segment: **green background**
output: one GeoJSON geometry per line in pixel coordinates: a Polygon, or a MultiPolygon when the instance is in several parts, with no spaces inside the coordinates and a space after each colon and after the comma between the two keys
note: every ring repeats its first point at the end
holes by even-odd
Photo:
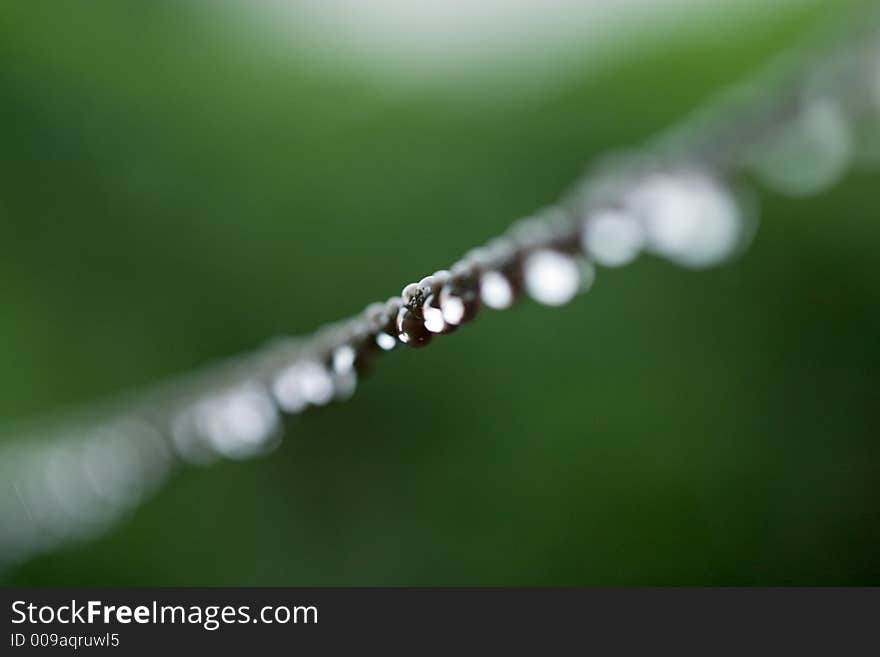
{"type": "MultiPolygon", "coordinates": [[[[2,584],[157,585],[880,584],[880,286],[877,174],[855,171],[829,193],[803,201],[761,193],[762,219],[753,247],[733,264],[705,272],[686,271],[647,256],[625,270],[600,271],[594,289],[564,309],[547,309],[527,302],[506,313],[485,312],[475,324],[420,351],[400,350],[389,356],[349,402],[308,413],[292,423],[281,447],[266,458],[182,470],[152,499],[101,539],[56,551],[0,574],[2,584]]],[[[591,160],[611,149],[638,144],[762,62],[826,15],[822,5],[750,27],[634,42],[597,67],[569,57],[563,83],[526,93],[516,73],[413,79],[382,75],[301,49],[280,55],[255,29],[180,3],[14,3],[0,21],[0,418],[11,421],[71,403],[102,398],[257,346],[273,335],[303,333],[389,296],[559,196],[591,160]]]]}

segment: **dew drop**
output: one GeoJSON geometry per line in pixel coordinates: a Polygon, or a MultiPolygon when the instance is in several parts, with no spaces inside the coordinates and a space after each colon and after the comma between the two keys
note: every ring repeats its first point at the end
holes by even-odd
{"type": "Polygon", "coordinates": [[[472,320],[479,313],[480,301],[480,296],[476,286],[452,281],[440,291],[439,303],[443,316],[444,321],[449,325],[458,326],[472,320]]]}
{"type": "Polygon", "coordinates": [[[545,305],[558,306],[568,303],[577,293],[580,286],[581,271],[574,258],[554,250],[542,249],[531,254],[525,259],[523,267],[525,288],[529,295],[535,300],[545,305]]]}
{"type": "Polygon", "coordinates": [[[637,220],[625,211],[608,209],[600,211],[588,217],[584,224],[582,236],[582,250],[598,263],[607,267],[619,267],[630,263],[637,257],[645,241],[644,230],[637,220]]]}
{"type": "Polygon", "coordinates": [[[845,172],[853,156],[853,139],[846,119],[840,109],[832,101],[820,99],[811,102],[801,110],[796,119],[780,127],[756,148],[750,158],[752,168],[765,184],[782,194],[798,197],[820,193],[838,181],[845,172]]]}
{"type": "Polygon", "coordinates": [[[480,293],[483,304],[491,308],[500,310],[509,308],[513,304],[514,298],[514,290],[510,280],[498,271],[488,271],[483,273],[480,279],[480,293]]]}
{"type": "Polygon", "coordinates": [[[375,340],[380,349],[384,351],[390,351],[394,349],[398,341],[390,334],[383,332],[379,332],[376,336],[375,340]]]}
{"type": "MultiPolygon", "coordinates": [[[[447,324],[444,318],[443,312],[440,308],[433,305],[435,297],[431,296],[422,309],[422,313],[424,318],[424,325],[427,330],[433,333],[442,333],[447,332],[447,324]]],[[[453,328],[456,324],[450,324],[453,328]]]]}
{"type": "Polygon", "coordinates": [[[408,308],[403,308],[399,311],[398,322],[399,340],[405,344],[414,347],[420,347],[425,346],[432,340],[432,333],[426,328],[424,320],[408,308]]]}
{"type": "Polygon", "coordinates": [[[356,357],[356,353],[354,347],[350,345],[344,345],[335,350],[332,357],[332,363],[333,371],[337,374],[346,374],[353,370],[356,357]]]}
{"type": "Polygon", "coordinates": [[[299,413],[307,407],[308,403],[301,387],[299,371],[296,364],[281,371],[273,383],[273,394],[281,409],[288,413],[299,413]]]}
{"type": "Polygon", "coordinates": [[[704,175],[693,172],[654,174],[641,182],[627,199],[628,206],[644,227],[647,249],[682,265],[697,268],[714,265],[724,260],[734,251],[740,240],[742,224],[739,210],[734,199],[718,182],[704,175]]]}
{"type": "Polygon", "coordinates": [[[305,361],[299,365],[299,386],[306,401],[315,405],[324,405],[330,402],[334,395],[334,388],[332,379],[329,372],[319,363],[314,361],[305,361]]]}

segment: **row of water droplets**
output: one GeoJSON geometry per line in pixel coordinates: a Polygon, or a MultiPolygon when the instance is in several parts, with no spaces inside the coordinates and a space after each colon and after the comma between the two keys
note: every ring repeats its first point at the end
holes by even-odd
{"type": "Polygon", "coordinates": [[[754,174],[782,194],[801,196],[822,191],[842,176],[852,163],[880,155],[880,49],[875,38],[825,56],[794,90],[779,96],[753,87],[744,112],[737,106],[742,90],[649,146],[646,155],[618,157],[594,170],[559,204],[513,225],[505,235],[467,253],[461,260],[410,285],[383,303],[374,303],[352,319],[322,328],[312,336],[276,341],[256,353],[219,366],[80,425],[65,425],[56,433],[4,445],[0,457],[0,564],[18,562],[73,540],[94,536],[153,492],[180,462],[204,464],[220,458],[242,459],[267,452],[281,441],[283,417],[351,397],[359,380],[384,353],[402,346],[424,347],[473,321],[485,309],[504,310],[524,296],[551,307],[566,304],[593,285],[597,267],[613,268],[627,265],[645,252],[694,269],[722,263],[745,245],[753,230],[753,205],[741,189],[742,174],[754,174]],[[857,148],[875,143],[877,150],[857,148]]]}

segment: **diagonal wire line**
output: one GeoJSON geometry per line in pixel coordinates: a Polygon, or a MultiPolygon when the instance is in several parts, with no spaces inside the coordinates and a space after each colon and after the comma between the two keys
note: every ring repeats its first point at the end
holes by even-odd
{"type": "Polygon", "coordinates": [[[206,464],[220,458],[245,458],[269,452],[281,439],[283,417],[352,396],[359,377],[378,363],[384,353],[405,345],[422,348],[473,321],[484,308],[503,310],[525,295],[550,307],[565,304],[592,285],[597,265],[609,268],[627,265],[644,251],[690,268],[708,267],[729,259],[745,246],[754,230],[754,205],[745,180],[754,175],[782,193],[798,197],[821,192],[840,178],[851,163],[857,130],[880,123],[880,39],[873,16],[825,45],[809,44],[784,56],[763,75],[738,86],[636,152],[604,158],[556,204],[514,224],[505,234],[470,252],[451,266],[404,287],[401,294],[371,305],[355,317],[323,327],[308,337],[276,339],[261,348],[104,405],[92,405],[75,414],[61,415],[56,424],[6,432],[14,436],[0,448],[0,566],[14,564],[72,541],[93,537],[154,492],[180,463],[206,464]]]}

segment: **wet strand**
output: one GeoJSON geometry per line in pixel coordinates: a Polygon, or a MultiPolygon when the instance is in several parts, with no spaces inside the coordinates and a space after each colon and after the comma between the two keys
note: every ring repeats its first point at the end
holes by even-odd
{"type": "Polygon", "coordinates": [[[880,38],[871,32],[811,59],[783,89],[750,85],[752,101],[743,107],[727,101],[667,134],[641,152],[600,162],[561,202],[514,224],[506,233],[467,253],[455,263],[404,287],[399,295],[371,304],[353,318],[324,327],[311,336],[274,341],[261,350],[97,414],[99,419],[5,445],[0,454],[0,565],[18,562],[68,542],[96,535],[153,492],[179,463],[207,464],[219,458],[242,459],[265,453],[281,442],[283,417],[350,398],[362,377],[375,369],[386,353],[401,347],[426,348],[475,322],[482,313],[508,309],[525,297],[548,306],[565,305],[594,284],[598,268],[622,268],[646,253],[695,270],[724,262],[743,248],[753,233],[753,208],[742,187],[752,176],[791,197],[817,193],[837,182],[857,156],[858,132],[867,126],[880,134],[880,38]]]}

